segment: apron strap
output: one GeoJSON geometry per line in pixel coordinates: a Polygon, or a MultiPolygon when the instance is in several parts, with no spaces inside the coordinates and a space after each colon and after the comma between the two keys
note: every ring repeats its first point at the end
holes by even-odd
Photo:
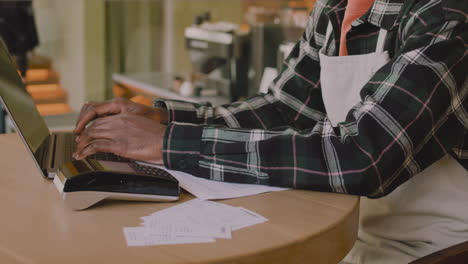
{"type": "Polygon", "coordinates": [[[382,28],[381,27],[379,34],[376,48],[376,52],[380,53],[384,52],[385,45],[385,41],[388,33],[388,31],[382,28]]]}

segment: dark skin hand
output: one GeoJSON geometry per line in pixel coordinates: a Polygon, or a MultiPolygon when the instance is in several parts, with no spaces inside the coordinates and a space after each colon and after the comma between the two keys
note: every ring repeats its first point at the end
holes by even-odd
{"type": "Polygon", "coordinates": [[[126,113],[97,119],[80,134],[77,139],[77,150],[73,155],[75,159],[79,160],[99,152],[109,152],[127,158],[144,161],[156,164],[162,164],[162,151],[163,139],[166,127],[146,117],[126,113]]]}
{"type": "Polygon", "coordinates": [[[82,108],[74,131],[75,134],[80,134],[90,122],[97,118],[103,117],[111,115],[123,114],[127,113],[146,117],[162,124],[167,124],[168,120],[168,115],[166,110],[164,109],[150,107],[143,105],[121,98],[117,98],[110,101],[102,102],[99,103],[93,102],[85,104],[82,108]]]}
{"type": "Polygon", "coordinates": [[[98,152],[109,152],[127,158],[149,162],[151,163],[162,164],[162,147],[164,134],[167,122],[167,112],[163,109],[154,108],[135,103],[124,99],[114,99],[114,100],[101,103],[88,103],[82,108],[74,133],[78,135],[77,140],[77,149],[73,156],[77,160],[83,159],[98,152]]]}

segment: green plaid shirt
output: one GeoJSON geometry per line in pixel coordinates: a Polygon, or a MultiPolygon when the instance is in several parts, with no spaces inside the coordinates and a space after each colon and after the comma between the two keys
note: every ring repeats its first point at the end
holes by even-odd
{"type": "MultiPolygon", "coordinates": [[[[340,42],[340,31],[347,0],[319,0],[310,16],[305,33],[284,64],[283,71],[270,86],[269,92],[244,101],[216,107],[208,105],[166,100],[156,102],[156,106],[168,108],[170,123],[166,132],[163,152],[165,165],[169,169],[178,170],[216,181],[257,184],[352,194],[378,198],[391,192],[400,185],[446,155],[451,153],[462,165],[468,164],[468,119],[468,78],[468,1],[461,0],[376,0],[370,10],[352,24],[352,29],[347,36],[349,55],[374,53],[380,27],[389,30],[385,49],[391,53],[391,61],[377,72],[360,92],[361,102],[350,109],[346,121],[333,128],[327,116],[321,94],[319,50],[325,45],[327,56],[337,55],[340,42]],[[330,21],[333,27],[333,37],[325,44],[326,27],[330,21]]],[[[337,105],[343,99],[336,98],[337,105]]]]}

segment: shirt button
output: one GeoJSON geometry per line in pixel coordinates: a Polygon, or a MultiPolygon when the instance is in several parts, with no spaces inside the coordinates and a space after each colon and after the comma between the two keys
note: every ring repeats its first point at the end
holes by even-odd
{"type": "Polygon", "coordinates": [[[187,164],[185,160],[180,160],[178,163],[178,165],[180,169],[184,169],[187,168],[187,164]]]}

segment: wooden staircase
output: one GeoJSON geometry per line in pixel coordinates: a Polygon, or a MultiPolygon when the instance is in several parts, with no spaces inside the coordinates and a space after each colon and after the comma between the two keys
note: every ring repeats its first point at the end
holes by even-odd
{"type": "Polygon", "coordinates": [[[51,115],[67,114],[72,111],[68,103],[68,97],[66,91],[61,87],[59,74],[53,70],[51,61],[44,57],[35,55],[30,58],[30,66],[26,74],[25,82],[27,91],[32,97],[40,114],[44,116],[51,115]]]}

